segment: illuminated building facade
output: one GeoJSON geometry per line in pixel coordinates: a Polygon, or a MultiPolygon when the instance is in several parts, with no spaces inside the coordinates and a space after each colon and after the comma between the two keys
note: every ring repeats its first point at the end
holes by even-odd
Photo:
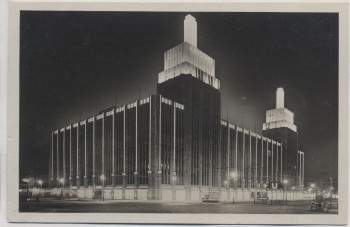
{"type": "MultiPolygon", "coordinates": [[[[215,74],[215,60],[197,48],[197,23],[194,17],[187,15],[184,22],[184,42],[164,52],[164,70],[158,74],[157,94],[148,97],[120,107],[115,106],[102,111],[98,115],[52,131],[51,136],[50,163],[50,187],[77,191],[80,197],[94,197],[101,188],[105,196],[111,199],[187,200],[199,200],[206,191],[211,190],[217,191],[221,200],[228,200],[232,195],[232,189],[241,188],[242,198],[250,198],[250,190],[263,190],[273,182],[281,182],[284,178],[284,172],[289,170],[284,165],[288,149],[279,138],[263,136],[239,127],[221,119],[221,102],[220,81],[215,74]]],[[[290,116],[289,112],[285,109],[282,116],[290,116]]]]}

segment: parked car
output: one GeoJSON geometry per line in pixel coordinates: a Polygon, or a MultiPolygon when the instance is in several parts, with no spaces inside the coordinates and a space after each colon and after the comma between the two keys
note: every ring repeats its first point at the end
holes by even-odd
{"type": "Polygon", "coordinates": [[[202,198],[202,202],[219,202],[219,193],[217,192],[209,192],[205,194],[204,195],[202,198]]]}

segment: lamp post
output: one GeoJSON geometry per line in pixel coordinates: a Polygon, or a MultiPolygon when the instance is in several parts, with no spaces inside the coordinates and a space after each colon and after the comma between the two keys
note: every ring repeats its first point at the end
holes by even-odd
{"type": "Polygon", "coordinates": [[[286,187],[288,183],[288,181],[289,180],[285,179],[283,181],[283,195],[284,205],[286,205],[287,201],[287,196],[286,187]]]}
{"type": "Polygon", "coordinates": [[[39,179],[37,182],[40,186],[41,190],[42,188],[43,181],[39,179]]]}
{"type": "Polygon", "coordinates": [[[311,183],[310,186],[312,190],[315,190],[315,203],[317,199],[317,189],[315,189],[316,187],[315,183],[311,183]]]}
{"type": "Polygon", "coordinates": [[[293,186],[292,189],[292,197],[294,201],[295,193],[294,195],[295,186],[293,186]]]}
{"type": "Polygon", "coordinates": [[[333,188],[331,185],[330,190],[330,206],[332,206],[332,194],[333,188]]]}
{"type": "Polygon", "coordinates": [[[41,193],[39,194],[42,194],[42,186],[43,182],[40,178],[37,182],[40,186],[40,191],[41,193]]]}
{"type": "Polygon", "coordinates": [[[60,178],[59,181],[61,185],[62,183],[62,189],[64,185],[64,178],[60,178]]]}
{"type": "Polygon", "coordinates": [[[173,172],[171,176],[171,180],[172,194],[172,201],[173,203],[176,198],[176,192],[175,188],[177,179],[176,174],[176,172],[173,172]]]}
{"type": "Polygon", "coordinates": [[[21,180],[27,184],[27,197],[29,197],[29,179],[28,178],[24,178],[21,180]]]}
{"type": "Polygon", "coordinates": [[[105,176],[103,173],[100,177],[100,179],[102,182],[102,201],[104,201],[104,190],[105,176]]]}
{"type": "Polygon", "coordinates": [[[227,201],[229,198],[229,180],[227,179],[228,180],[224,180],[224,184],[226,188],[227,192],[227,201]]]}
{"type": "MultiPolygon", "coordinates": [[[[64,178],[60,178],[59,181],[59,182],[62,186],[63,189],[64,185],[64,178]]],[[[60,193],[61,191],[60,195],[62,200],[63,198],[63,192],[61,189],[60,193]]]]}
{"type": "MultiPolygon", "coordinates": [[[[235,183],[237,179],[237,173],[238,172],[234,171],[230,173],[230,178],[233,179],[233,183],[235,186],[235,183]]],[[[234,202],[234,191],[232,197],[233,195],[233,205],[235,201],[234,202]]],[[[235,192],[235,187],[234,190],[235,192]]]]}

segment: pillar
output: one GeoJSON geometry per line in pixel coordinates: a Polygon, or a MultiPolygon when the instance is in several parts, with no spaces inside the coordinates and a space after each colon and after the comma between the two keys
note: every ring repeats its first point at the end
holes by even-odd
{"type": "Polygon", "coordinates": [[[245,130],[243,127],[242,130],[243,136],[242,141],[243,139],[242,145],[243,143],[242,150],[243,153],[242,158],[242,183],[241,188],[244,189],[245,187],[245,130]]]}
{"type": "Polygon", "coordinates": [[[135,164],[134,181],[134,199],[137,200],[138,198],[138,100],[136,100],[135,115],[135,164]]]}
{"type": "Polygon", "coordinates": [[[84,134],[84,149],[85,153],[84,164],[85,165],[84,168],[85,172],[84,173],[84,187],[87,188],[88,186],[87,169],[87,134],[86,136],[87,132],[87,121],[85,118],[84,125],[85,123],[84,134]]]}
{"type": "Polygon", "coordinates": [[[236,128],[235,133],[235,168],[236,176],[234,180],[234,186],[235,190],[237,187],[238,171],[238,128],[236,125],[235,130],[236,128]]]}
{"type": "Polygon", "coordinates": [[[50,180],[51,178],[50,183],[50,188],[54,186],[54,170],[53,168],[54,158],[53,145],[54,147],[53,138],[54,133],[52,130],[51,135],[51,173],[50,180]]]}
{"type": "Polygon", "coordinates": [[[264,157],[263,153],[264,155],[263,148],[264,147],[263,144],[264,146],[263,140],[264,142],[264,138],[265,137],[261,136],[261,168],[260,172],[261,170],[260,177],[260,184],[263,184],[263,175],[264,175],[263,171],[264,173],[263,169],[264,171],[263,166],[264,161],[264,157]]]}
{"type": "Polygon", "coordinates": [[[278,182],[278,174],[279,176],[278,171],[279,161],[279,157],[278,148],[279,144],[280,143],[276,142],[276,157],[277,155],[276,160],[276,174],[275,181],[278,182]]]}
{"type": "Polygon", "coordinates": [[[249,164],[248,179],[248,187],[250,191],[251,187],[251,179],[252,171],[251,166],[252,162],[251,155],[252,155],[251,150],[251,133],[249,130],[249,164]]]}
{"type": "Polygon", "coordinates": [[[148,134],[149,132],[148,151],[148,173],[147,171],[148,177],[148,182],[147,199],[149,200],[154,199],[153,193],[154,195],[154,193],[152,189],[152,174],[151,167],[152,161],[151,163],[152,157],[152,98],[150,94],[149,99],[149,129],[148,134]]]}
{"type": "Polygon", "coordinates": [[[274,146],[274,142],[272,139],[271,144],[271,181],[275,180],[274,179],[274,173],[273,175],[274,167],[274,152],[273,154],[274,149],[273,151],[274,146]]]}
{"type": "Polygon", "coordinates": [[[64,178],[63,183],[63,188],[65,188],[66,184],[66,179],[65,164],[65,133],[66,127],[64,127],[63,133],[62,146],[63,156],[62,154],[63,162],[63,180],[64,178]]]}
{"type": "Polygon", "coordinates": [[[281,161],[280,175],[280,182],[283,182],[283,157],[282,159],[283,153],[283,146],[282,145],[283,145],[281,142],[281,160],[280,163],[281,161]]]}
{"type": "Polygon", "coordinates": [[[116,111],[113,107],[112,122],[112,175],[111,173],[112,180],[112,184],[113,190],[112,188],[113,194],[113,198],[114,196],[114,189],[116,184],[115,167],[115,111],[116,111]]]}
{"type": "Polygon", "coordinates": [[[157,197],[160,201],[161,199],[162,201],[162,172],[160,169],[158,172],[158,178],[159,186],[157,192],[158,190],[157,197]]]}
{"type": "Polygon", "coordinates": [[[92,160],[93,166],[92,181],[93,188],[95,191],[96,183],[96,165],[95,161],[96,163],[95,154],[95,116],[93,119],[93,162],[92,160]]]}
{"type": "Polygon", "coordinates": [[[171,179],[172,195],[172,201],[175,201],[176,199],[176,173],[174,170],[171,175],[171,179]]]}
{"type": "Polygon", "coordinates": [[[257,171],[258,165],[257,166],[258,161],[258,148],[257,144],[258,142],[258,138],[257,138],[258,136],[259,135],[255,134],[255,139],[256,137],[255,144],[255,170],[254,183],[254,187],[257,188],[257,184],[258,170],[257,171]]]}
{"type": "Polygon", "coordinates": [[[134,199],[137,200],[138,198],[138,172],[134,172],[134,199]]]}
{"type": "Polygon", "coordinates": [[[125,145],[126,139],[126,105],[124,105],[123,120],[123,165],[122,182],[122,199],[125,199],[126,182],[126,143],[125,145]]]}
{"type": "Polygon", "coordinates": [[[269,165],[268,161],[269,159],[268,155],[269,147],[269,139],[266,139],[267,144],[266,153],[266,172],[267,170],[266,175],[266,184],[268,184],[269,174],[269,165]]]}
{"type": "Polygon", "coordinates": [[[71,189],[73,185],[73,176],[72,161],[72,125],[69,126],[70,132],[70,140],[69,144],[70,158],[70,168],[69,181],[69,185],[71,189]]]}
{"type": "Polygon", "coordinates": [[[172,166],[171,164],[172,169],[171,178],[172,196],[172,201],[175,201],[176,199],[176,104],[177,103],[173,102],[173,154],[171,160],[172,166]]]}
{"type": "Polygon", "coordinates": [[[80,187],[79,170],[79,126],[80,122],[77,122],[77,151],[76,149],[77,154],[77,158],[76,163],[77,163],[76,167],[77,169],[76,184],[78,188],[80,187]]]}

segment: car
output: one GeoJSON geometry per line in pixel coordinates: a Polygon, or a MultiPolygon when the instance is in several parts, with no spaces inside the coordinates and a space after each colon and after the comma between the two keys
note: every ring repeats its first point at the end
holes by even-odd
{"type": "Polygon", "coordinates": [[[202,202],[219,202],[219,197],[218,193],[207,193],[209,194],[205,194],[202,198],[202,202]]]}

